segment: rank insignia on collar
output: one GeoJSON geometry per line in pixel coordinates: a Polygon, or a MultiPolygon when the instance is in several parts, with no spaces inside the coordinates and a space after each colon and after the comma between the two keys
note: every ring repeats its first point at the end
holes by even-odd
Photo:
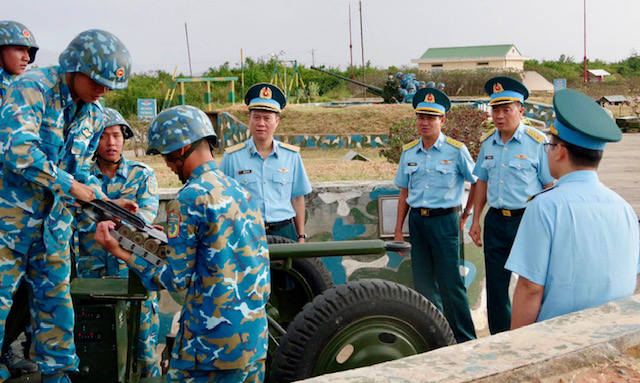
{"type": "Polygon", "coordinates": [[[260,92],[260,98],[265,99],[271,99],[272,97],[272,92],[270,88],[268,87],[263,87],[260,92]]]}
{"type": "Polygon", "coordinates": [[[87,138],[89,138],[93,135],[92,134],[91,130],[87,127],[86,127],[82,130],[82,134],[87,138]]]}
{"type": "Polygon", "coordinates": [[[450,164],[453,162],[448,160],[444,160],[439,163],[444,164],[450,164]]]}
{"type": "Polygon", "coordinates": [[[289,172],[289,170],[285,168],[281,168],[281,169],[276,170],[281,173],[285,173],[289,172]]]}
{"type": "Polygon", "coordinates": [[[499,83],[495,83],[493,89],[495,94],[496,93],[500,93],[504,91],[504,90],[503,86],[499,83]]]}
{"type": "Polygon", "coordinates": [[[519,159],[524,159],[528,158],[528,157],[522,154],[514,156],[519,159]]]}

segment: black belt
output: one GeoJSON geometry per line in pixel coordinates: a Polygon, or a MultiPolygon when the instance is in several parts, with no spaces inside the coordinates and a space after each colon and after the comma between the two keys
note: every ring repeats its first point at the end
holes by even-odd
{"type": "Polygon", "coordinates": [[[438,208],[434,209],[424,208],[411,208],[412,211],[414,211],[422,216],[430,216],[428,217],[441,216],[451,214],[455,212],[459,212],[461,209],[460,205],[455,207],[447,208],[438,208]]]}
{"type": "Polygon", "coordinates": [[[265,230],[276,230],[287,225],[292,223],[292,219],[290,219],[286,220],[277,222],[265,223],[265,230]]]}
{"type": "Polygon", "coordinates": [[[524,213],[525,209],[525,208],[518,209],[512,210],[505,209],[501,209],[490,207],[490,210],[492,210],[496,213],[501,215],[504,217],[511,217],[520,216],[524,213]]]}

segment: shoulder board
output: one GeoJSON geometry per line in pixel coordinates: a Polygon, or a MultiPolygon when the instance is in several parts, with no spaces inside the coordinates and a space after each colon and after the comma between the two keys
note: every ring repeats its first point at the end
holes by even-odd
{"type": "Polygon", "coordinates": [[[237,144],[227,148],[225,150],[226,153],[232,153],[239,150],[244,148],[245,146],[246,148],[246,143],[242,142],[244,143],[237,144]]]}
{"type": "Polygon", "coordinates": [[[465,145],[461,142],[449,137],[447,137],[444,141],[451,145],[457,148],[460,148],[465,145]]]}
{"type": "Polygon", "coordinates": [[[545,139],[545,138],[543,135],[532,129],[526,129],[526,134],[530,136],[532,138],[539,143],[543,143],[545,139]]]}
{"type": "Polygon", "coordinates": [[[484,134],[481,138],[480,141],[483,142],[489,138],[495,132],[496,128],[494,128],[484,134]]]}
{"type": "Polygon", "coordinates": [[[285,143],[280,142],[279,145],[284,148],[290,150],[294,152],[298,152],[300,151],[300,147],[292,145],[285,143]]]}
{"type": "Polygon", "coordinates": [[[556,186],[555,185],[551,187],[543,190],[536,194],[528,198],[527,201],[528,202],[532,201],[533,199],[539,195],[547,192],[556,188],[556,186]]]}
{"type": "Polygon", "coordinates": [[[153,171],[153,167],[152,169],[148,164],[140,162],[134,161],[132,161],[131,164],[131,166],[135,167],[139,167],[144,168],[144,169],[149,171],[153,171]]]}
{"type": "Polygon", "coordinates": [[[405,151],[412,148],[417,145],[420,141],[421,140],[415,140],[409,143],[404,145],[403,147],[403,151],[405,151]]]}

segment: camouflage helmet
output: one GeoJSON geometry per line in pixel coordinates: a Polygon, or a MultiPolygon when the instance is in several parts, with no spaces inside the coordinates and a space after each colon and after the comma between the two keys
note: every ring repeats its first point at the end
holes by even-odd
{"type": "Polygon", "coordinates": [[[434,81],[429,81],[426,86],[429,88],[435,88],[436,85],[434,81]]]}
{"type": "Polygon", "coordinates": [[[437,87],[438,89],[445,88],[445,84],[441,82],[437,84],[437,87]]]}
{"type": "Polygon", "coordinates": [[[199,140],[205,138],[209,138],[210,145],[215,145],[217,141],[217,136],[215,132],[210,119],[203,111],[193,106],[185,105],[179,105],[165,110],[158,114],[151,122],[148,132],[148,145],[147,154],[167,154],[182,148],[199,140]]]}
{"type": "Polygon", "coordinates": [[[67,72],[81,72],[100,84],[111,89],[126,89],[132,63],[130,53],[121,40],[109,32],[95,29],[91,29],[80,33],[73,39],[65,50],[60,54],[59,59],[60,66],[67,72]]]}
{"type": "Polygon", "coordinates": [[[28,52],[30,59],[29,64],[35,60],[36,53],[39,48],[31,31],[23,24],[13,21],[0,21],[0,46],[11,45],[22,46],[29,47],[28,52]]]}
{"type": "Polygon", "coordinates": [[[104,111],[106,119],[105,122],[105,128],[118,125],[121,126],[122,132],[125,140],[130,138],[134,136],[134,134],[131,128],[127,122],[120,113],[116,110],[112,108],[105,108],[104,111]]]}

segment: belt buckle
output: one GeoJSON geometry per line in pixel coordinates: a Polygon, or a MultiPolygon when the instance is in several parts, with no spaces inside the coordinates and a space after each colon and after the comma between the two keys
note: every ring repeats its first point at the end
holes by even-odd
{"type": "Polygon", "coordinates": [[[422,209],[421,210],[421,215],[424,216],[429,216],[430,210],[425,208],[424,208],[422,209]]]}
{"type": "Polygon", "coordinates": [[[511,211],[506,209],[502,209],[502,215],[505,217],[511,217],[511,211]]]}

